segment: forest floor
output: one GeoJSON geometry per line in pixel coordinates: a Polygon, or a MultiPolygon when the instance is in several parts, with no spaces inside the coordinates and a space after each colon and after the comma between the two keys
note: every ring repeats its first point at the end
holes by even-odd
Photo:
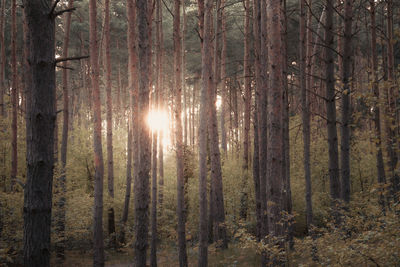
{"type": "MultiPolygon", "coordinates": [[[[211,246],[209,248],[209,267],[244,267],[259,266],[260,264],[258,255],[253,250],[241,248],[232,245],[231,247],[226,250],[217,250],[211,246]]],[[[132,261],[133,257],[132,252],[132,248],[124,249],[120,251],[106,251],[106,267],[128,267],[133,266],[132,261]]],[[[87,252],[87,253],[80,251],[68,251],[66,257],[67,259],[64,265],[65,267],[74,266],[92,266],[92,258],[91,253],[87,252]]],[[[163,248],[158,251],[158,266],[163,267],[163,266],[172,267],[179,265],[178,260],[177,250],[173,248],[163,248]]],[[[197,266],[197,248],[188,248],[188,256],[189,266],[197,266]]],[[[53,262],[52,267],[57,265],[53,262]]]]}

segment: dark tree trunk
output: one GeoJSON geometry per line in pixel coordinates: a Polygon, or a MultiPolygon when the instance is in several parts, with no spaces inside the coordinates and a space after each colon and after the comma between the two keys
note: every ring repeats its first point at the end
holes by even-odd
{"type": "Polygon", "coordinates": [[[327,0],[326,3],[325,38],[325,47],[326,71],[325,75],[326,87],[326,106],[327,130],[329,150],[329,166],[330,188],[330,194],[333,201],[333,205],[336,205],[336,200],[340,199],[340,184],[338,154],[338,143],[336,123],[335,85],[334,68],[334,29],[333,20],[334,10],[333,1],[327,0]]]}
{"type": "Polygon", "coordinates": [[[225,11],[224,7],[225,3],[225,0],[221,0],[221,32],[222,36],[221,61],[221,71],[220,76],[222,81],[221,90],[221,128],[221,145],[223,152],[223,156],[227,156],[227,146],[226,125],[225,120],[226,116],[227,102],[228,94],[227,96],[226,79],[226,64],[227,46],[226,23],[225,11]]]}
{"type": "Polygon", "coordinates": [[[16,0],[12,0],[11,15],[12,22],[11,23],[11,59],[12,85],[11,83],[12,91],[11,99],[12,105],[12,123],[11,127],[12,131],[12,138],[11,143],[12,147],[11,156],[11,191],[15,191],[15,180],[17,177],[18,155],[17,146],[17,134],[18,128],[17,124],[18,96],[18,90],[17,86],[18,82],[17,61],[16,55],[17,43],[17,24],[16,11],[17,7],[16,0]]]}
{"type": "Polygon", "coordinates": [[[342,98],[342,112],[341,135],[341,195],[342,199],[348,204],[350,200],[350,130],[351,110],[350,95],[351,91],[350,82],[352,67],[352,31],[353,9],[353,0],[346,0],[344,3],[344,38],[342,56],[343,54],[342,81],[343,85],[342,98]]]}
{"type": "MultiPolygon", "coordinates": [[[[375,129],[376,143],[375,141],[377,151],[376,154],[376,162],[378,178],[377,179],[378,183],[382,185],[386,182],[386,177],[383,158],[382,147],[382,137],[380,115],[380,108],[381,104],[379,84],[378,60],[377,51],[377,42],[376,23],[375,2],[374,0],[370,0],[371,31],[371,50],[373,74],[373,93],[375,98],[374,109],[374,121],[375,129]]],[[[382,193],[381,192],[380,199],[380,203],[383,209],[385,207],[384,200],[382,193]]]]}
{"type": "Polygon", "coordinates": [[[268,91],[268,104],[267,108],[268,118],[267,122],[268,132],[267,180],[267,200],[268,223],[269,235],[276,237],[283,236],[282,227],[280,223],[283,200],[282,183],[283,174],[282,161],[284,156],[282,142],[282,115],[283,105],[282,100],[284,85],[283,80],[282,57],[283,53],[282,44],[282,5],[280,0],[272,0],[267,2],[267,30],[270,38],[268,40],[268,68],[270,80],[270,87],[268,91]]]}
{"type": "Polygon", "coordinates": [[[245,15],[244,52],[244,95],[244,106],[245,104],[244,112],[244,127],[243,148],[242,185],[240,215],[241,219],[246,220],[247,216],[247,206],[248,198],[246,190],[247,190],[249,161],[249,155],[250,139],[249,135],[250,131],[250,124],[251,102],[251,80],[250,45],[251,37],[250,18],[251,14],[250,9],[250,0],[244,0],[245,15]]]}
{"type": "MultiPolygon", "coordinates": [[[[67,61],[63,62],[62,78],[63,100],[63,128],[62,132],[61,155],[61,173],[56,182],[56,190],[57,198],[55,214],[56,224],[56,229],[58,237],[55,246],[57,258],[62,262],[65,260],[65,239],[66,193],[66,174],[67,152],[68,142],[69,120],[70,115],[69,112],[69,94],[67,61]]],[[[72,13],[68,12],[65,16],[65,29],[63,47],[63,57],[68,58],[69,38],[70,34],[71,18],[72,13]]],[[[68,4],[68,8],[73,8],[73,0],[69,0],[68,4]]]]}
{"type": "Polygon", "coordinates": [[[94,259],[93,266],[104,266],[104,255],[103,232],[103,185],[104,167],[102,147],[102,135],[101,104],[99,82],[99,70],[98,53],[99,53],[97,37],[97,24],[96,26],[97,13],[96,0],[90,0],[89,2],[90,48],[89,46],[90,54],[91,76],[93,104],[93,113],[94,123],[93,128],[94,164],[95,169],[94,182],[94,226],[93,239],[94,259]]]}
{"type": "Polygon", "coordinates": [[[306,65],[306,17],[305,0],[300,0],[300,49],[299,53],[300,59],[300,84],[301,92],[302,114],[303,136],[303,157],[305,184],[306,190],[305,194],[306,206],[306,216],[307,230],[309,231],[313,223],[312,200],[311,178],[310,157],[310,119],[309,104],[308,99],[309,99],[307,91],[311,89],[305,87],[307,86],[306,65]]]}
{"type": "MultiPolygon", "coordinates": [[[[108,193],[112,200],[114,199],[114,175],[113,152],[113,143],[112,139],[113,135],[112,130],[112,114],[113,110],[112,99],[112,86],[111,71],[112,73],[111,64],[111,54],[110,27],[110,0],[105,0],[105,17],[104,21],[105,53],[105,63],[106,85],[106,101],[107,141],[107,167],[108,189],[108,193]]],[[[112,205],[108,210],[108,230],[110,238],[110,247],[116,247],[115,224],[114,209],[112,205]]]]}
{"type": "Polygon", "coordinates": [[[139,154],[138,175],[135,179],[135,193],[134,197],[135,201],[135,243],[134,247],[135,257],[135,266],[145,266],[147,257],[146,253],[148,245],[149,209],[149,205],[150,195],[149,190],[151,159],[151,134],[146,122],[146,115],[149,111],[150,74],[151,36],[151,2],[148,0],[137,0],[136,5],[138,16],[137,24],[138,26],[138,51],[139,73],[138,78],[139,82],[138,93],[138,133],[139,154]]]}
{"type": "Polygon", "coordinates": [[[54,17],[50,14],[51,1],[23,1],[24,11],[28,25],[28,36],[32,37],[29,47],[30,55],[29,59],[30,70],[27,74],[31,82],[31,100],[27,112],[27,179],[24,194],[24,266],[37,267],[43,267],[50,266],[50,243],[52,196],[54,135],[55,111],[54,107],[55,91],[55,51],[54,47],[55,35],[55,28],[54,17]]]}
{"type": "Polygon", "coordinates": [[[207,196],[207,118],[208,120],[207,112],[208,108],[207,103],[208,88],[212,85],[212,63],[210,55],[212,53],[211,48],[211,41],[212,9],[213,4],[212,0],[198,0],[199,14],[199,28],[200,36],[202,39],[202,82],[199,117],[200,116],[198,133],[199,155],[199,242],[198,267],[204,267],[208,266],[208,247],[207,196]]]}
{"type": "Polygon", "coordinates": [[[182,113],[182,52],[182,45],[180,25],[180,14],[181,0],[174,0],[174,17],[173,26],[174,48],[174,71],[175,75],[174,80],[175,81],[174,85],[175,91],[174,90],[175,102],[175,128],[176,150],[177,172],[177,213],[178,227],[177,225],[178,242],[179,266],[183,267],[188,265],[187,259],[186,244],[185,217],[184,190],[185,184],[184,179],[183,138],[182,121],[181,117],[182,113]]]}
{"type": "Polygon", "coordinates": [[[6,62],[5,45],[5,0],[1,0],[0,15],[0,47],[1,45],[0,52],[0,60],[1,58],[0,67],[0,116],[5,118],[6,114],[5,109],[4,95],[6,90],[5,77],[5,64],[6,62]]]}

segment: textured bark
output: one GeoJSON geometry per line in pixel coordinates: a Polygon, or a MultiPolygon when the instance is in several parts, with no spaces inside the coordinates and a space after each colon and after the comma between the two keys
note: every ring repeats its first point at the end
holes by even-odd
{"type": "MultiPolygon", "coordinates": [[[[151,205],[151,245],[150,262],[150,266],[155,267],[157,266],[157,160],[157,131],[152,132],[152,182],[151,205]]],[[[156,90],[159,88],[156,86],[156,90]]],[[[154,93],[157,94],[157,92],[154,93]]]]}
{"type": "Polygon", "coordinates": [[[251,14],[250,9],[250,0],[244,0],[245,13],[244,26],[245,24],[244,33],[244,92],[244,106],[245,104],[244,113],[244,127],[243,146],[242,185],[240,215],[241,219],[246,220],[247,216],[247,206],[248,198],[246,190],[247,186],[247,180],[249,164],[250,130],[250,124],[251,102],[251,70],[250,59],[251,33],[250,18],[251,14]]]}
{"type": "Polygon", "coordinates": [[[268,91],[268,104],[267,108],[268,118],[267,123],[268,131],[267,184],[267,199],[268,225],[269,235],[276,237],[283,235],[282,228],[280,223],[283,200],[282,183],[283,178],[282,167],[283,154],[282,137],[282,112],[283,108],[282,97],[284,86],[283,82],[282,61],[282,23],[282,6],[280,0],[272,0],[267,2],[267,28],[270,38],[268,40],[268,68],[270,80],[270,87],[268,91]]]}
{"type": "Polygon", "coordinates": [[[1,58],[0,67],[0,114],[1,118],[6,116],[4,99],[4,95],[6,91],[5,80],[5,66],[6,62],[5,47],[5,0],[1,0],[0,15],[0,47],[1,45],[0,52],[0,60],[1,58]]]}
{"type": "MultiPolygon", "coordinates": [[[[108,193],[112,200],[114,197],[114,174],[113,153],[113,149],[112,114],[113,110],[112,99],[112,86],[111,71],[112,73],[111,64],[111,56],[110,25],[110,0],[105,0],[105,10],[104,27],[105,49],[105,60],[106,90],[106,118],[107,152],[107,169],[108,189],[108,193]]],[[[115,224],[114,209],[111,205],[108,210],[108,230],[110,238],[110,247],[116,247],[115,224]]]]}
{"type": "Polygon", "coordinates": [[[221,32],[222,36],[221,61],[221,71],[220,75],[222,84],[221,85],[221,141],[221,145],[224,155],[227,156],[227,142],[226,125],[225,121],[227,106],[227,101],[228,95],[227,97],[226,76],[226,64],[227,46],[226,23],[226,19],[224,6],[225,4],[225,0],[221,0],[221,32]]]}
{"type": "Polygon", "coordinates": [[[333,205],[335,205],[335,201],[340,198],[340,184],[338,154],[338,144],[336,122],[335,85],[334,68],[334,36],[333,19],[334,9],[332,1],[328,0],[326,2],[325,40],[325,50],[326,68],[325,72],[326,92],[326,106],[327,130],[329,150],[329,166],[330,188],[330,194],[333,201],[333,205]]]}
{"type": "Polygon", "coordinates": [[[342,78],[343,89],[342,94],[342,112],[341,135],[341,155],[340,153],[341,161],[341,198],[348,204],[350,200],[350,132],[351,108],[350,97],[351,91],[350,81],[352,69],[352,31],[353,9],[353,0],[344,0],[344,30],[343,49],[342,53],[343,57],[342,78]]]}
{"type": "Polygon", "coordinates": [[[212,39],[211,41],[210,30],[212,22],[212,7],[213,3],[212,0],[198,0],[199,16],[199,30],[202,41],[202,83],[200,105],[198,138],[199,150],[199,242],[198,267],[204,267],[208,266],[208,237],[207,224],[208,226],[207,217],[207,117],[208,119],[207,112],[208,109],[207,104],[207,97],[208,87],[212,85],[212,70],[211,68],[212,64],[210,54],[213,52],[210,50],[212,39]]]}
{"type": "MultiPolygon", "coordinates": [[[[130,199],[131,194],[132,174],[132,144],[133,146],[132,138],[133,132],[132,128],[133,128],[130,122],[132,120],[128,120],[127,126],[128,130],[127,153],[126,179],[126,187],[124,205],[121,222],[121,230],[119,238],[119,243],[123,244],[127,241],[125,239],[126,225],[128,218],[130,199]]],[[[130,96],[130,102],[132,102],[132,96],[130,96]]]]}
{"type": "MultiPolygon", "coordinates": [[[[376,24],[375,1],[373,0],[369,0],[370,6],[371,28],[371,54],[372,58],[373,78],[373,85],[372,87],[375,100],[374,107],[374,119],[375,136],[376,140],[375,143],[377,152],[376,153],[376,160],[377,172],[378,176],[377,178],[377,182],[382,185],[386,182],[386,177],[383,158],[382,147],[382,137],[380,115],[380,110],[381,104],[379,82],[378,62],[377,49],[377,41],[376,24]]],[[[384,199],[382,193],[380,196],[380,203],[384,209],[384,199]]]]}
{"type": "Polygon", "coordinates": [[[181,60],[182,64],[181,71],[181,78],[183,97],[183,143],[185,147],[187,146],[188,142],[188,124],[187,105],[188,89],[186,86],[185,76],[186,62],[185,36],[187,31],[187,17],[185,3],[183,0],[182,5],[182,21],[181,42],[181,60]]]}
{"type": "Polygon", "coordinates": [[[259,109],[258,105],[260,96],[260,92],[262,84],[261,77],[261,71],[260,52],[261,54],[260,39],[261,34],[260,21],[261,17],[260,2],[259,0],[254,0],[253,5],[253,41],[254,39],[255,72],[256,90],[255,94],[253,122],[254,126],[254,145],[253,168],[253,177],[255,190],[256,210],[256,216],[257,222],[256,233],[259,240],[262,238],[261,233],[262,216],[261,207],[260,176],[259,137],[259,109]]]}
{"type": "Polygon", "coordinates": [[[50,241],[52,197],[53,163],[54,163],[53,152],[55,113],[54,105],[55,93],[55,51],[54,47],[55,35],[55,26],[54,19],[49,15],[50,11],[51,1],[24,1],[24,11],[28,26],[28,35],[32,37],[29,47],[30,55],[29,59],[30,70],[27,74],[31,80],[31,103],[28,107],[27,118],[27,179],[24,194],[24,266],[36,267],[43,267],[50,266],[50,241]]]}
{"type": "Polygon", "coordinates": [[[104,266],[104,254],[103,231],[103,185],[104,167],[102,147],[101,104],[99,82],[99,65],[98,57],[99,51],[98,46],[96,18],[97,20],[97,11],[96,0],[89,0],[89,24],[90,28],[89,33],[90,41],[89,46],[90,56],[91,74],[93,110],[93,116],[94,122],[93,129],[94,165],[95,169],[94,180],[94,224],[93,241],[94,257],[93,266],[104,266]]]}
{"type": "Polygon", "coordinates": [[[398,163],[398,155],[396,147],[398,147],[398,143],[396,135],[398,130],[398,126],[396,124],[396,117],[397,113],[396,108],[396,103],[398,95],[396,91],[395,69],[394,62],[394,55],[393,46],[394,42],[393,35],[393,0],[386,0],[387,20],[387,39],[386,37],[387,45],[387,52],[386,58],[387,70],[387,77],[389,85],[387,92],[387,107],[386,116],[387,116],[385,124],[386,128],[387,142],[387,151],[389,158],[389,165],[391,173],[390,181],[391,183],[391,192],[393,196],[398,192],[399,188],[399,177],[396,171],[398,163]]]}
{"type": "MultiPolygon", "coordinates": [[[[68,61],[63,62],[62,78],[63,100],[63,127],[62,132],[61,155],[61,175],[57,177],[56,186],[56,191],[57,197],[55,214],[56,224],[56,229],[58,237],[55,246],[57,258],[62,262],[65,260],[65,239],[66,193],[66,175],[67,153],[68,142],[69,122],[70,115],[69,108],[69,96],[68,73],[68,61]]],[[[71,20],[71,12],[65,13],[65,28],[63,44],[63,57],[67,59],[68,54],[71,20]]],[[[69,0],[68,4],[68,8],[73,8],[73,0],[69,0]]]]}
{"type": "Polygon", "coordinates": [[[312,202],[311,179],[310,156],[310,117],[308,95],[307,90],[308,92],[307,84],[306,67],[306,19],[305,0],[300,0],[300,44],[299,48],[300,66],[300,79],[301,99],[302,109],[303,151],[303,155],[304,173],[306,189],[305,195],[306,205],[306,218],[307,230],[309,231],[311,226],[313,223],[312,202]]]}
{"type": "Polygon", "coordinates": [[[11,138],[12,136],[11,143],[12,148],[11,153],[11,191],[14,191],[15,181],[17,174],[18,159],[17,142],[17,134],[18,128],[17,124],[18,96],[18,87],[17,89],[18,82],[17,61],[16,54],[17,44],[16,46],[17,38],[17,24],[16,11],[17,7],[16,0],[12,0],[11,13],[11,65],[12,81],[11,85],[12,91],[11,99],[12,105],[12,109],[11,138]]]}
{"type": "Polygon", "coordinates": [[[181,0],[174,0],[174,13],[173,28],[174,50],[174,73],[175,75],[174,80],[175,112],[175,130],[176,150],[177,172],[177,219],[178,223],[177,227],[178,239],[178,244],[179,266],[188,266],[187,258],[186,245],[185,216],[184,191],[185,181],[184,183],[183,141],[182,118],[181,120],[182,112],[182,58],[182,45],[180,25],[180,14],[181,0]]]}
{"type": "MultiPolygon", "coordinates": [[[[158,9],[157,11],[159,12],[157,22],[158,26],[157,43],[159,46],[159,53],[157,56],[157,67],[159,68],[158,73],[159,73],[158,77],[159,91],[159,110],[165,110],[164,95],[163,62],[164,48],[162,18],[162,9],[161,0],[157,0],[158,9]]],[[[159,156],[158,154],[159,165],[158,169],[159,173],[159,181],[158,179],[159,187],[158,191],[159,193],[158,200],[160,215],[163,210],[163,201],[164,195],[163,197],[164,181],[164,158],[163,154],[164,150],[163,143],[163,131],[159,131],[159,156]]]]}
{"type": "Polygon", "coordinates": [[[135,266],[145,266],[147,257],[146,253],[148,245],[149,209],[149,203],[150,197],[149,190],[151,159],[151,139],[150,130],[146,122],[146,115],[149,111],[150,73],[151,64],[150,60],[151,50],[150,40],[151,34],[151,12],[150,14],[151,5],[149,0],[137,0],[136,3],[138,17],[137,21],[138,29],[138,52],[139,72],[138,78],[139,82],[138,93],[138,128],[139,158],[138,175],[135,179],[135,193],[134,197],[135,201],[135,242],[134,246],[135,258],[135,266]]]}

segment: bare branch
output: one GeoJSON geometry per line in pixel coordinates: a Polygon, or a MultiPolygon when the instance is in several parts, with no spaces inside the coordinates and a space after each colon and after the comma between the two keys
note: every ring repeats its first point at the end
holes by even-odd
{"type": "Polygon", "coordinates": [[[49,16],[53,16],[52,17],[54,16],[55,9],[57,6],[57,4],[61,1],[59,0],[55,0],[50,11],[49,16]]]}
{"type": "Polygon", "coordinates": [[[55,12],[53,16],[56,17],[62,15],[62,14],[67,12],[71,12],[77,9],[74,7],[70,8],[69,8],[62,10],[61,10],[57,12],[55,12]]]}
{"type": "Polygon", "coordinates": [[[89,58],[89,56],[87,55],[85,56],[81,56],[71,57],[59,58],[55,59],[55,62],[56,64],[61,62],[73,60],[79,60],[87,58],[89,58]]]}

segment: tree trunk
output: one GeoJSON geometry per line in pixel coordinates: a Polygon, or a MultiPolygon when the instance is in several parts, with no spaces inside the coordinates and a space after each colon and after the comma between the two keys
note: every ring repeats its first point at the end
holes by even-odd
{"type": "MultiPolygon", "coordinates": [[[[131,191],[132,177],[132,138],[133,132],[132,128],[133,128],[131,124],[132,120],[128,119],[127,127],[128,129],[127,151],[127,155],[126,178],[126,187],[124,205],[121,222],[121,232],[119,238],[119,243],[123,245],[126,241],[125,239],[126,225],[128,218],[129,207],[131,191]]],[[[132,102],[132,96],[130,96],[130,102],[132,102]]]]}
{"type": "MultiPolygon", "coordinates": [[[[282,97],[284,86],[283,80],[282,57],[283,53],[282,48],[282,6],[280,0],[272,0],[267,2],[267,31],[270,37],[268,40],[268,68],[270,80],[270,87],[268,91],[268,104],[267,108],[268,118],[267,122],[268,130],[268,137],[267,176],[267,195],[268,199],[267,206],[269,235],[276,237],[283,236],[282,227],[280,224],[283,200],[282,183],[283,174],[282,161],[284,156],[282,142],[282,112],[283,108],[282,97]]],[[[276,258],[274,261],[278,261],[276,258]]]]}
{"type": "Polygon", "coordinates": [[[342,112],[341,135],[341,194],[342,200],[349,204],[350,199],[350,133],[351,107],[350,98],[351,90],[350,84],[352,61],[352,31],[353,9],[353,0],[344,0],[344,39],[342,56],[343,55],[342,81],[343,85],[342,98],[342,112]]]}
{"type": "MultiPolygon", "coordinates": [[[[63,100],[63,128],[62,132],[61,155],[61,173],[56,182],[56,190],[57,198],[55,214],[56,224],[56,229],[58,238],[55,247],[57,257],[61,264],[65,259],[65,238],[66,204],[66,174],[67,152],[68,141],[69,119],[70,116],[69,111],[69,94],[67,61],[63,62],[62,78],[63,100]]],[[[71,18],[72,13],[68,12],[65,16],[65,28],[63,46],[63,57],[68,58],[69,38],[70,34],[71,18]]],[[[68,8],[73,8],[73,0],[69,0],[68,4],[68,8]]]]}
{"type": "Polygon", "coordinates": [[[17,78],[18,80],[17,63],[16,53],[17,45],[17,32],[16,11],[17,7],[16,0],[12,0],[11,15],[12,22],[11,23],[11,59],[12,85],[11,83],[12,91],[11,99],[12,105],[12,123],[11,127],[12,131],[12,138],[11,145],[12,143],[11,170],[11,191],[15,191],[15,180],[17,177],[18,155],[17,146],[17,134],[18,128],[17,123],[18,97],[17,78]]]}
{"type": "MultiPolygon", "coordinates": [[[[107,141],[107,167],[108,189],[108,193],[111,198],[113,203],[114,195],[114,175],[113,152],[113,143],[112,139],[113,135],[112,130],[112,112],[113,107],[112,102],[112,98],[111,59],[111,53],[110,49],[111,44],[110,37],[110,0],[105,0],[105,17],[104,21],[105,53],[105,59],[106,89],[106,101],[107,141]]],[[[116,247],[115,224],[114,209],[112,204],[108,211],[108,230],[110,238],[110,247],[116,247]]]]}
{"type": "Polygon", "coordinates": [[[6,93],[5,74],[6,59],[5,48],[5,0],[1,0],[0,17],[0,47],[1,45],[0,52],[1,61],[0,66],[0,116],[5,118],[6,114],[6,110],[4,100],[4,94],[6,93]]]}
{"type": "MultiPolygon", "coordinates": [[[[371,31],[371,48],[373,76],[373,87],[372,87],[375,100],[374,107],[374,115],[375,135],[376,139],[375,143],[377,152],[376,153],[376,160],[377,172],[378,176],[377,181],[382,187],[386,182],[386,177],[383,158],[382,147],[382,138],[380,116],[380,110],[381,102],[380,98],[379,79],[378,65],[377,46],[376,20],[375,11],[375,0],[370,0],[371,31]]],[[[381,192],[380,199],[380,203],[383,209],[385,205],[383,195],[381,192]]]]}
{"type": "Polygon", "coordinates": [[[227,101],[228,95],[227,97],[226,76],[226,62],[227,46],[226,23],[225,10],[224,6],[225,4],[225,0],[221,0],[221,30],[222,38],[221,61],[221,70],[220,77],[222,81],[221,92],[221,130],[221,146],[223,151],[223,155],[227,157],[227,142],[225,116],[226,118],[227,101]]]}
{"type": "Polygon", "coordinates": [[[56,112],[54,108],[55,90],[55,51],[54,47],[55,35],[55,27],[54,18],[50,12],[51,1],[23,1],[24,11],[28,24],[28,36],[32,37],[29,47],[30,56],[29,61],[30,69],[27,74],[31,80],[31,104],[28,105],[27,120],[27,178],[24,195],[24,266],[41,267],[50,266],[50,243],[52,196],[53,167],[54,161],[53,153],[54,145],[54,125],[56,112]]]}
{"type": "Polygon", "coordinates": [[[247,180],[249,164],[249,155],[250,139],[249,135],[250,131],[250,123],[251,101],[251,82],[250,47],[251,33],[250,22],[250,18],[251,14],[250,9],[250,0],[244,0],[245,15],[244,52],[244,92],[245,90],[244,103],[245,106],[244,111],[244,129],[243,148],[242,185],[240,215],[241,219],[246,220],[247,216],[247,206],[248,198],[246,190],[247,188],[247,180]]]}
{"type": "Polygon", "coordinates": [[[207,212],[207,122],[208,118],[207,114],[208,106],[207,104],[208,92],[209,87],[212,86],[212,63],[210,55],[212,53],[211,48],[211,34],[212,14],[213,0],[198,0],[199,14],[199,28],[200,36],[202,39],[202,85],[201,92],[199,130],[198,129],[199,157],[199,242],[198,267],[204,267],[208,266],[208,259],[207,212]]]}
{"type": "Polygon", "coordinates": [[[325,40],[325,47],[326,71],[325,75],[326,85],[326,106],[327,130],[329,150],[329,166],[330,188],[330,193],[334,206],[336,205],[336,201],[340,198],[340,186],[338,154],[338,143],[336,123],[335,85],[334,68],[334,30],[333,19],[334,9],[332,1],[328,0],[326,2],[325,40]]]}
{"type": "Polygon", "coordinates": [[[104,255],[103,232],[103,185],[104,167],[102,147],[102,135],[101,104],[99,82],[99,76],[98,53],[99,53],[97,37],[97,13],[96,0],[89,0],[89,23],[90,29],[89,33],[90,40],[90,44],[89,48],[90,52],[91,76],[93,104],[93,112],[94,124],[93,128],[94,164],[95,169],[94,182],[94,230],[93,244],[94,254],[94,266],[104,266],[104,255]]]}
{"type": "Polygon", "coordinates": [[[300,63],[300,78],[301,98],[302,108],[303,142],[303,155],[304,173],[306,189],[305,197],[306,203],[306,219],[307,229],[309,232],[312,224],[313,224],[312,201],[311,177],[310,158],[310,118],[308,96],[307,90],[306,61],[306,17],[305,0],[300,0],[300,47],[299,51],[300,63]]]}
{"type": "Polygon", "coordinates": [[[138,78],[139,82],[138,93],[138,122],[139,166],[138,175],[135,179],[135,243],[134,247],[135,257],[135,266],[146,266],[146,251],[148,246],[149,202],[150,197],[149,190],[151,159],[151,137],[149,128],[146,122],[146,115],[149,111],[150,73],[151,37],[151,12],[150,14],[151,5],[149,0],[137,0],[136,4],[138,15],[137,26],[138,24],[138,51],[139,73],[138,78]]]}
{"type": "Polygon", "coordinates": [[[181,47],[182,43],[180,25],[180,10],[181,4],[180,0],[174,0],[174,17],[173,26],[174,48],[174,71],[175,75],[174,80],[175,81],[174,85],[175,91],[174,90],[175,102],[175,127],[176,149],[177,173],[177,216],[178,224],[177,228],[178,236],[178,244],[179,266],[183,267],[188,265],[186,247],[185,215],[184,194],[184,188],[185,184],[184,179],[183,142],[182,119],[181,120],[182,112],[182,59],[183,60],[181,47]]]}

